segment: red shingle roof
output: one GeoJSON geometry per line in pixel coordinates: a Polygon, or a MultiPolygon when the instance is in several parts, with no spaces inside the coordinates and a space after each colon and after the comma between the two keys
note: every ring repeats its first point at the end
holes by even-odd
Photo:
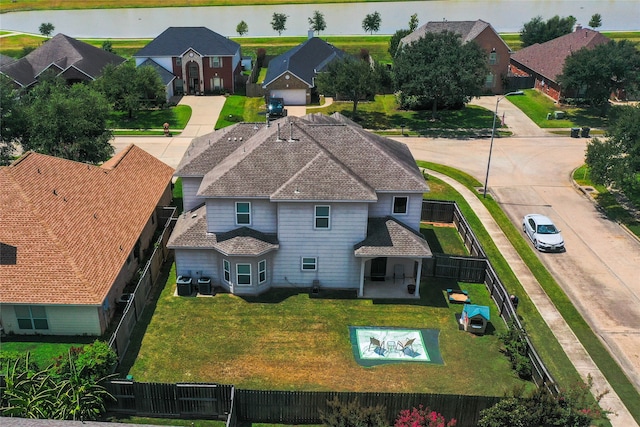
{"type": "Polygon", "coordinates": [[[516,67],[520,64],[551,81],[556,82],[557,77],[562,73],[565,60],[568,56],[584,47],[591,49],[598,45],[609,42],[611,40],[594,30],[583,28],[544,43],[531,45],[516,52],[511,56],[511,60],[516,67]]]}
{"type": "Polygon", "coordinates": [[[0,168],[0,216],[2,224],[0,228],[0,243],[16,247],[17,261],[14,265],[0,265],[0,303],[62,304],[79,304],[98,305],[102,303],[140,235],[171,180],[173,169],[137,147],[132,145],[100,167],[30,152],[8,167],[0,168]]]}

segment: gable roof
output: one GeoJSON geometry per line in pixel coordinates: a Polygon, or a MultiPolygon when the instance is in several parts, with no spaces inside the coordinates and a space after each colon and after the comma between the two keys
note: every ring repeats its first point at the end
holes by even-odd
{"type": "Polygon", "coordinates": [[[138,66],[140,67],[149,66],[155,69],[158,73],[164,85],[167,86],[177,77],[156,62],[151,59],[147,59],[138,66]]]}
{"type": "Polygon", "coordinates": [[[608,43],[609,39],[593,29],[581,28],[569,34],[557,38],[541,44],[538,43],[522,49],[514,53],[511,57],[511,62],[521,65],[551,81],[555,82],[558,76],[562,74],[565,60],[571,54],[583,48],[591,49],[598,45],[608,43]]]}
{"type": "Polygon", "coordinates": [[[360,127],[352,125],[337,113],[330,117],[310,115],[301,118],[289,117],[278,120],[267,127],[263,124],[240,123],[193,140],[177,168],[176,176],[203,177],[197,195],[209,198],[242,197],[274,200],[359,201],[373,202],[377,200],[377,192],[426,192],[428,188],[408,148],[402,143],[367,132],[360,127]]]}
{"type": "Polygon", "coordinates": [[[125,58],[62,34],[58,34],[21,59],[1,66],[0,72],[11,78],[20,86],[26,87],[36,83],[39,75],[47,69],[53,69],[58,74],[67,74],[86,80],[94,80],[100,76],[106,65],[111,64],[117,65],[126,62],[125,58]],[[71,69],[75,72],[70,73],[71,69]]]}
{"type": "Polygon", "coordinates": [[[346,56],[345,52],[317,37],[311,37],[301,44],[274,58],[269,61],[268,69],[264,80],[263,87],[267,86],[272,82],[287,72],[291,73],[305,83],[310,87],[314,86],[313,80],[318,72],[323,70],[331,61],[346,56]]]}
{"type": "Polygon", "coordinates": [[[2,222],[0,229],[0,243],[16,248],[16,264],[0,265],[0,303],[101,305],[170,182],[174,170],[134,145],[130,146],[102,166],[95,166],[31,152],[27,153],[11,165],[0,169],[0,215],[2,222]]]}
{"type": "Polygon", "coordinates": [[[408,45],[424,37],[428,33],[440,33],[446,31],[452,32],[461,36],[462,43],[466,43],[473,40],[481,34],[485,29],[489,28],[502,40],[490,24],[482,20],[474,21],[430,21],[418,28],[413,32],[401,39],[400,45],[408,45]]]}
{"type": "Polygon", "coordinates": [[[205,27],[169,27],[143,48],[133,55],[133,57],[168,57],[181,56],[191,48],[202,56],[233,56],[241,49],[239,44],[205,27]]]}
{"type": "Polygon", "coordinates": [[[463,314],[465,313],[470,318],[477,316],[480,316],[487,320],[490,320],[490,310],[488,306],[484,306],[471,304],[465,304],[463,310],[463,314]]]}

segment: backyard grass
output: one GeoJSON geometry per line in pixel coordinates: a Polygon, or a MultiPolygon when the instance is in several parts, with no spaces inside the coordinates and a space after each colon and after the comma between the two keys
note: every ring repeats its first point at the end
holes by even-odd
{"type": "MultiPolygon", "coordinates": [[[[163,133],[163,123],[169,123],[171,130],[183,130],[190,118],[192,113],[191,107],[187,105],[178,105],[173,107],[154,110],[145,110],[135,111],[133,117],[129,118],[127,112],[119,111],[113,111],[110,115],[106,126],[112,129],[121,129],[145,131],[151,130],[155,130],[163,133]]],[[[127,135],[132,132],[126,131],[127,135]]]]}
{"type": "Polygon", "coordinates": [[[385,130],[394,129],[399,133],[404,125],[404,133],[411,135],[446,136],[470,134],[474,135],[480,132],[491,130],[493,117],[492,112],[479,106],[469,105],[459,110],[442,110],[438,112],[439,120],[431,121],[431,111],[423,111],[401,110],[394,95],[376,95],[374,101],[362,102],[358,103],[357,112],[353,114],[353,102],[336,102],[324,108],[314,108],[311,112],[319,112],[327,114],[338,112],[355,121],[367,129],[376,130],[385,130]]]}
{"type": "Polygon", "coordinates": [[[607,122],[606,118],[600,117],[599,112],[594,109],[579,108],[557,104],[547,96],[533,89],[526,89],[523,96],[513,96],[509,97],[509,101],[521,110],[541,128],[569,128],[586,126],[592,128],[602,128],[606,126],[607,122]],[[552,114],[556,111],[562,111],[566,114],[564,119],[547,119],[548,114],[552,114]]]}
{"type": "MultiPolygon", "coordinates": [[[[68,351],[71,347],[79,347],[93,342],[96,338],[86,337],[53,337],[39,336],[36,338],[28,336],[8,336],[2,338],[0,345],[0,354],[17,353],[23,354],[29,352],[30,356],[30,361],[36,364],[39,368],[43,369],[52,364],[55,358],[67,355],[68,351]]],[[[5,372],[6,366],[0,365],[0,372],[5,372]]]]}
{"type": "MultiPolygon", "coordinates": [[[[494,200],[489,195],[483,202],[510,241],[580,341],[637,422],[640,422],[640,395],[615,361],[552,276],[541,263],[531,247],[494,200]]],[[[521,298],[518,310],[521,315],[528,333],[541,357],[559,384],[565,386],[572,383],[575,370],[566,357],[563,351],[557,347],[557,342],[537,312],[531,309],[528,297],[524,295],[525,299],[521,298]]],[[[472,190],[482,185],[474,178],[454,169],[432,163],[417,161],[420,166],[446,173],[472,190]]],[[[482,243],[492,263],[502,257],[483,228],[472,224],[474,231],[482,243]]],[[[509,266],[500,260],[494,267],[510,291],[519,295],[524,294],[517,280],[511,281],[512,272],[503,270],[509,266]]],[[[466,213],[467,207],[461,204],[461,209],[468,220],[475,222],[475,215],[466,213]]]]}
{"type": "MultiPolygon", "coordinates": [[[[365,300],[346,297],[345,293],[328,291],[319,298],[312,298],[306,290],[289,289],[271,290],[262,297],[243,298],[229,294],[219,294],[213,297],[187,298],[175,296],[175,273],[172,269],[145,335],[135,363],[128,373],[138,381],[171,382],[193,381],[232,384],[240,388],[257,389],[302,390],[369,391],[373,383],[377,392],[423,392],[488,395],[501,395],[520,385],[531,385],[516,378],[507,360],[499,351],[501,346],[495,334],[506,327],[498,318],[496,308],[492,307],[493,329],[486,336],[476,336],[459,331],[455,316],[462,309],[461,305],[449,307],[443,290],[459,285],[450,281],[429,279],[421,285],[422,300],[398,303],[387,300],[365,300]],[[349,338],[348,326],[381,326],[415,328],[434,328],[440,330],[440,350],[446,365],[407,363],[364,368],[356,363],[349,338]]],[[[483,284],[461,284],[461,288],[467,289],[474,303],[493,306],[483,284]]]]}

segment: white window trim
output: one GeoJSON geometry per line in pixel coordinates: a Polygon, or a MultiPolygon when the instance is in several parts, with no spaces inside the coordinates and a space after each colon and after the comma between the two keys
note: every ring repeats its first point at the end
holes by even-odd
{"type": "Polygon", "coordinates": [[[251,202],[235,202],[235,223],[236,225],[245,226],[249,226],[252,224],[251,211],[251,202]],[[238,212],[238,205],[240,204],[247,204],[248,206],[248,213],[243,212],[241,213],[238,212]],[[248,215],[249,219],[247,223],[242,223],[238,222],[238,216],[239,214],[244,215],[248,215]]]}
{"type": "Polygon", "coordinates": [[[409,197],[407,196],[395,196],[393,197],[392,206],[392,214],[395,215],[408,215],[409,213],[409,197]],[[406,208],[405,212],[395,212],[395,202],[397,198],[402,198],[406,199],[406,208]]]}
{"type": "Polygon", "coordinates": [[[262,260],[258,262],[258,283],[261,284],[267,281],[267,264],[266,260],[262,260]],[[260,279],[262,275],[264,275],[264,279],[260,279]]]}
{"type": "MultiPolygon", "coordinates": [[[[316,257],[302,257],[301,260],[301,270],[304,271],[317,271],[318,267],[318,258],[316,257]],[[314,268],[312,269],[309,268],[305,269],[304,266],[305,266],[305,259],[308,260],[312,259],[314,268]]],[[[310,263],[306,263],[308,265],[310,265],[310,263]]]]}
{"type": "Polygon", "coordinates": [[[223,280],[227,283],[231,283],[231,275],[230,262],[224,258],[223,263],[223,280]]]}
{"type": "Polygon", "coordinates": [[[16,311],[14,310],[19,330],[49,330],[50,328],[46,308],[45,306],[31,305],[26,306],[20,306],[27,309],[30,317],[20,317],[16,311]],[[31,328],[24,328],[20,327],[20,323],[19,320],[27,320],[27,318],[30,322],[31,328]],[[33,308],[41,308],[44,313],[44,317],[35,316],[33,312],[33,308]],[[36,320],[42,321],[43,319],[46,323],[46,328],[42,328],[36,327],[36,320]]]}
{"type": "Polygon", "coordinates": [[[314,229],[319,230],[327,230],[331,229],[331,206],[329,205],[315,205],[314,208],[314,229]],[[320,207],[326,207],[328,210],[328,215],[326,216],[319,216],[316,209],[320,207]],[[318,227],[317,224],[317,220],[319,219],[323,219],[326,218],[327,220],[327,227],[318,227]]]}
{"type": "Polygon", "coordinates": [[[212,56],[210,57],[209,58],[209,64],[210,68],[222,68],[223,60],[222,62],[222,57],[218,56],[212,56]],[[216,63],[216,61],[217,62],[217,66],[216,63]]]}
{"type": "Polygon", "coordinates": [[[252,286],[252,271],[251,273],[252,268],[250,267],[252,267],[250,263],[236,263],[236,286],[248,287],[252,286]],[[244,283],[240,283],[239,277],[242,276],[246,276],[248,275],[249,277],[249,282],[248,284],[244,283]],[[240,273],[239,271],[239,267],[242,266],[248,266],[249,268],[249,273],[240,273]]]}

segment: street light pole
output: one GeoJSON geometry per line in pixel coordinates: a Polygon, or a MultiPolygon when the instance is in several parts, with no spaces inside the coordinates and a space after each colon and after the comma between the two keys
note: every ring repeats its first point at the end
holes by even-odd
{"type": "Polygon", "coordinates": [[[492,130],[490,144],[489,154],[484,185],[483,192],[483,198],[486,198],[490,166],[491,162],[492,150],[494,140],[496,125],[496,120],[498,113],[498,105],[501,100],[508,96],[513,95],[519,95],[524,93],[521,91],[513,91],[515,92],[510,92],[500,97],[496,100],[496,105],[493,120],[492,130]]]}

